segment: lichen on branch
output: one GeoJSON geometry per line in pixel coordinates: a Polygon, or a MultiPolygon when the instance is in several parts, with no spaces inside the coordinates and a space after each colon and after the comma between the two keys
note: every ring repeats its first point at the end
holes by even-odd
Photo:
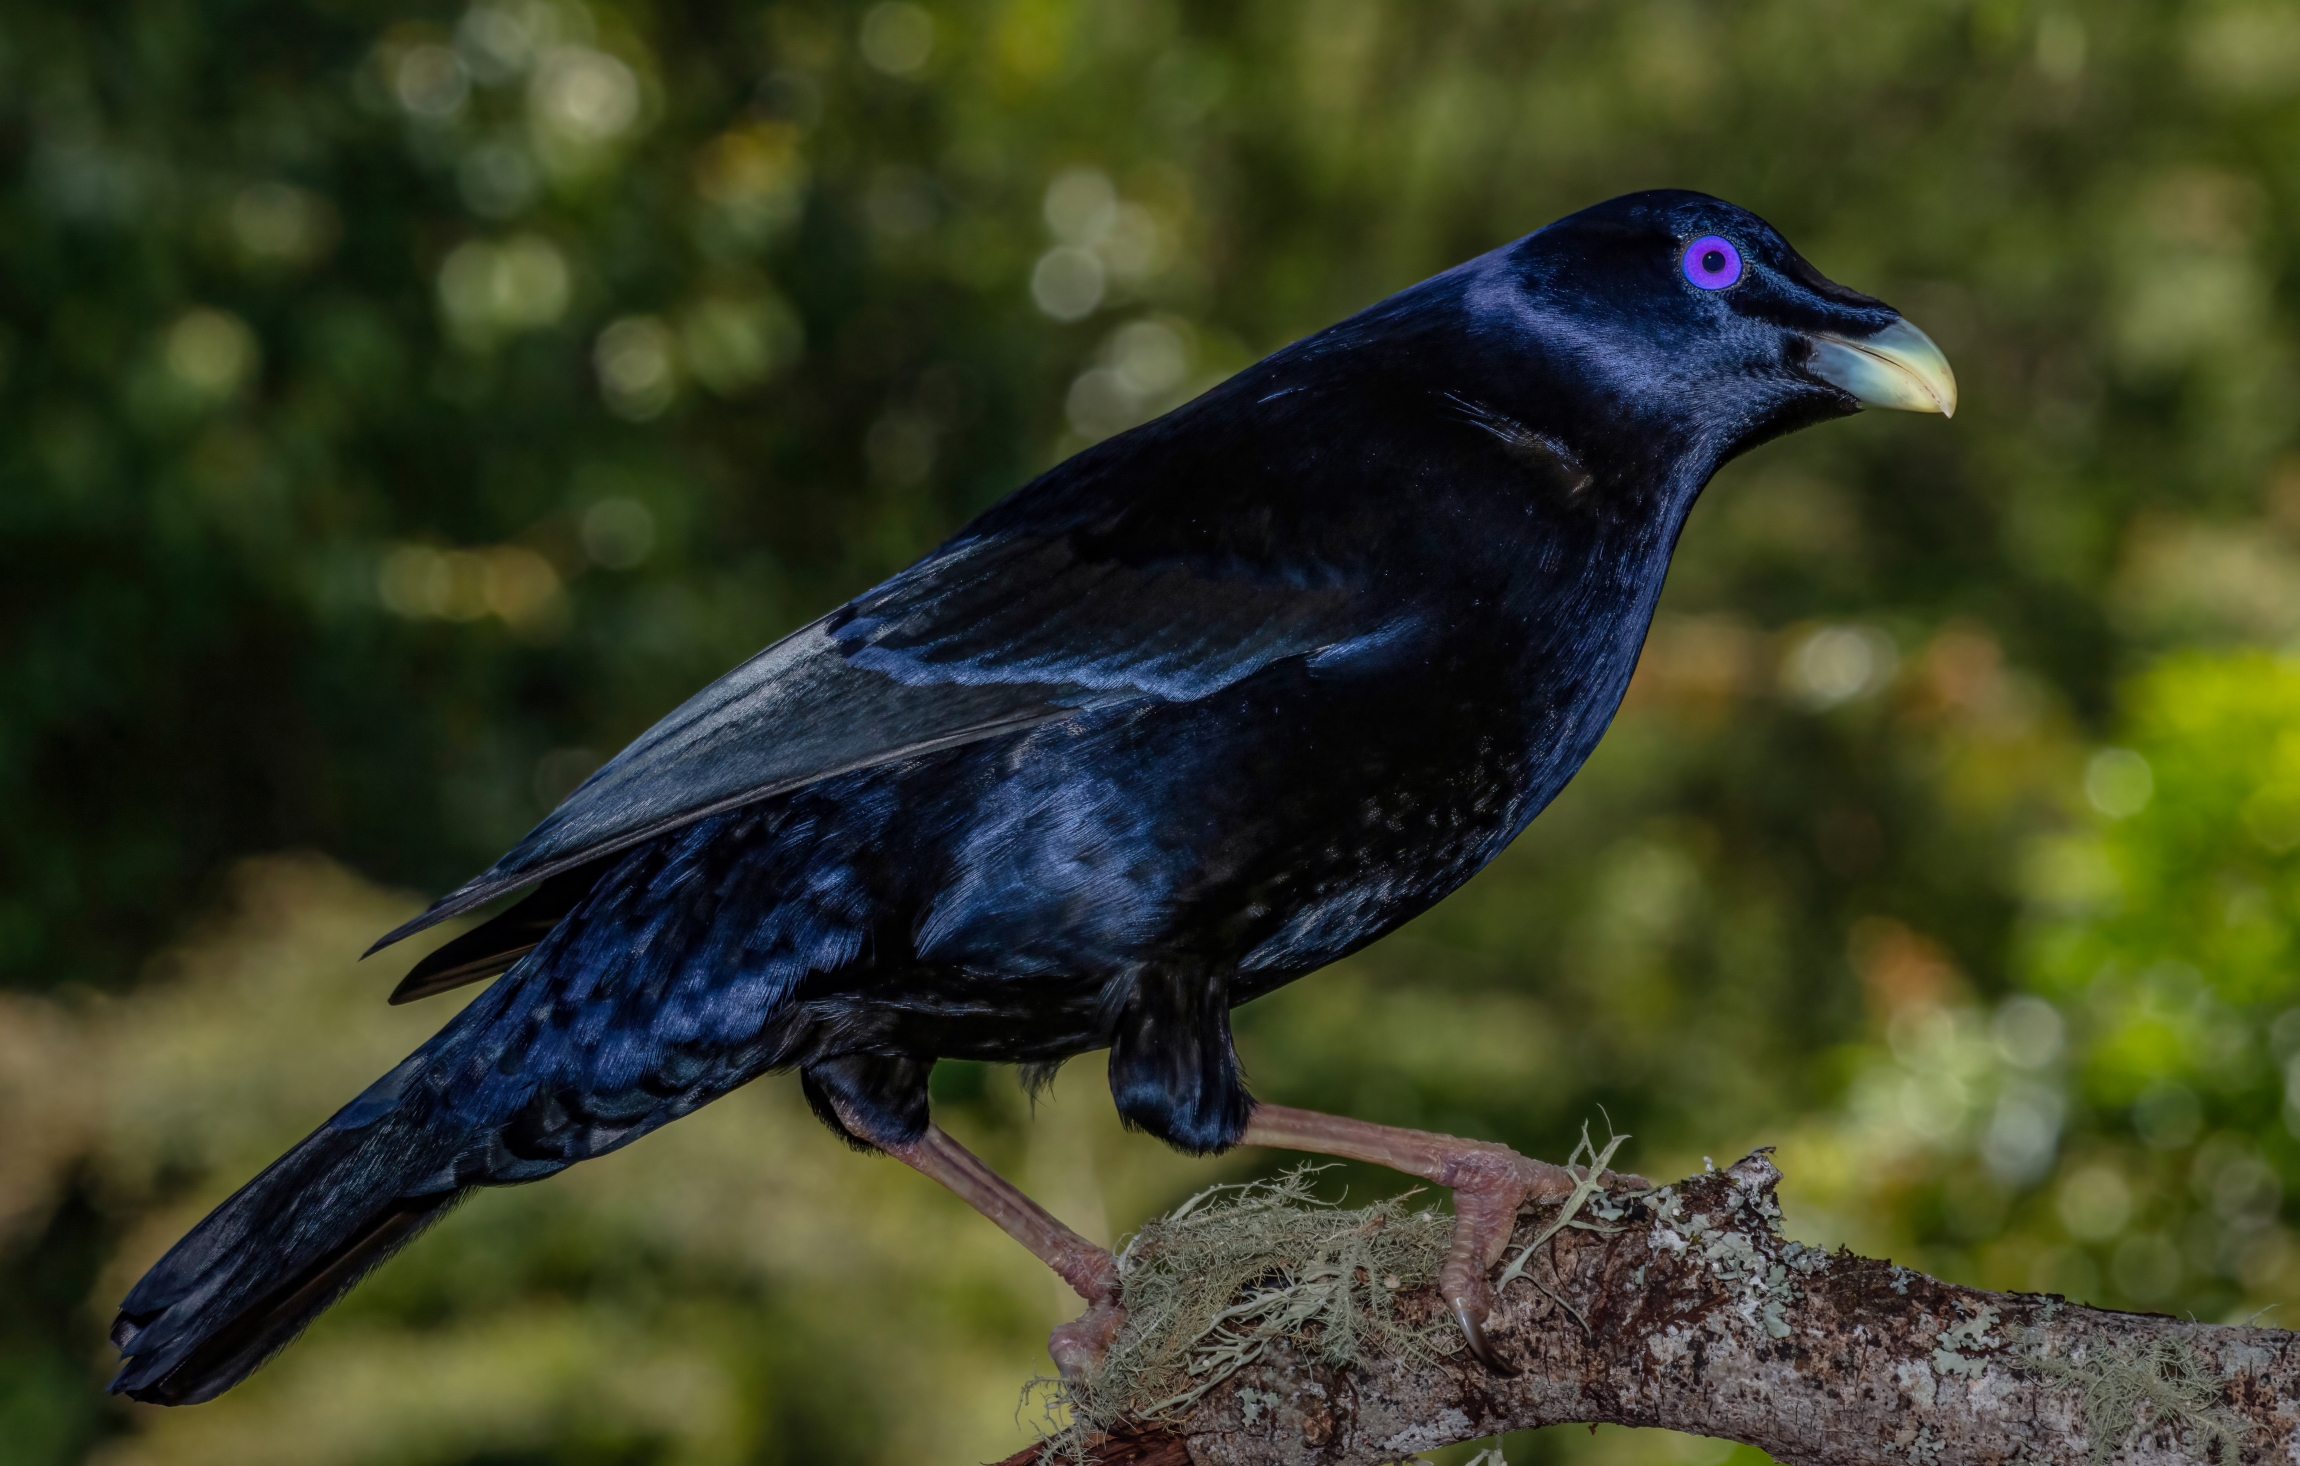
{"type": "MultiPolygon", "coordinates": [[[[1106,1431],[1124,1423],[1181,1423],[1203,1397],[1282,1342],[1300,1346],[1321,1364],[1346,1370],[1375,1359],[1435,1359],[1460,1349],[1459,1339],[1428,1318],[1404,1319],[1397,1295],[1432,1285],[1448,1248],[1450,1217],[1411,1204],[1416,1192],[1351,1211],[1317,1199],[1310,1188],[1316,1168],[1305,1165],[1268,1182],[1213,1187],[1139,1231],[1118,1254],[1129,1317],[1099,1371],[1082,1381],[1045,1381],[1072,1418],[1072,1429],[1058,1438],[1058,1453],[1073,1451],[1080,1431],[1106,1431]]],[[[1262,1404],[1250,1388],[1239,1396],[1241,1413],[1250,1425],[1262,1404]]]]}
{"type": "Polygon", "coordinates": [[[1528,1208],[1501,1270],[1489,1335],[1522,1374],[1491,1375],[1462,1350],[1431,1284],[1450,1219],[1396,1200],[1354,1211],[1313,1201],[1303,1172],[1255,1187],[1223,1189],[1144,1229],[1125,1252],[1126,1302],[1137,1312],[1104,1374],[1070,1392],[1075,1428],[1014,1459],[1244,1466],[1377,1466],[1449,1444],[1542,1425],[1585,1422],[1657,1427],[1744,1442],[1802,1466],[1934,1466],[1988,1462],[2224,1466],[2292,1460],[2300,1449],[2300,1335],[2081,1308],[2056,1298],[1965,1290],[1889,1263],[1810,1247],[1783,1235],[1772,1159],[1760,1151],[1728,1168],[1646,1191],[1585,1186],[1563,1205],[1528,1208]]]}

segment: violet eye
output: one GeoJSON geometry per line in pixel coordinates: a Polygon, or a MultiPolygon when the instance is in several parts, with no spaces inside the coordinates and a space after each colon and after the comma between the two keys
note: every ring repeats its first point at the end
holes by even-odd
{"type": "Polygon", "coordinates": [[[1682,259],[1683,273],[1690,283],[1704,290],[1720,290],[1734,285],[1742,275],[1742,260],[1735,246],[1722,236],[1708,235],[1696,239],[1686,246],[1682,259]]]}

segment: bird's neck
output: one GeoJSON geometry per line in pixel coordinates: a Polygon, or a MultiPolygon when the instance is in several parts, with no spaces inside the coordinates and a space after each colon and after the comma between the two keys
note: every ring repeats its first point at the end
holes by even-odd
{"type": "Polygon", "coordinates": [[[1504,613],[1514,647],[1512,693],[1532,737],[1526,749],[1521,789],[1506,838],[1513,838],[1563,787],[1595,748],[1621,705],[1638,662],[1683,524],[1707,476],[1707,466],[1694,460],[1677,478],[1649,484],[1645,512],[1550,519],[1540,547],[1521,557],[1510,580],[1504,613]]]}

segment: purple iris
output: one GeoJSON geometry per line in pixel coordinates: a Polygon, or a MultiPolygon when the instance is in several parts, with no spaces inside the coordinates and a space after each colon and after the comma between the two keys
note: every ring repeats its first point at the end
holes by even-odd
{"type": "Polygon", "coordinates": [[[1683,274],[1692,284],[1705,290],[1720,290],[1734,285],[1742,275],[1742,260],[1735,246],[1722,236],[1708,235],[1696,239],[1686,246],[1682,259],[1683,274]]]}

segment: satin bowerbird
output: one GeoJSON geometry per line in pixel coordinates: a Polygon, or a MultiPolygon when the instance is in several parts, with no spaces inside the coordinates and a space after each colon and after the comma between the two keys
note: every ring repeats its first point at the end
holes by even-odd
{"type": "Polygon", "coordinates": [[[1194,1154],[1262,1144],[1364,1159],[1454,1188],[1457,1224],[1439,1286],[1480,1359],[1504,1369],[1483,1332],[1491,1269],[1521,1203],[1567,1184],[1564,1173],[1501,1147],[1256,1103],[1233,1054],[1230,1009],[1354,952],[1440,900],[1507,846],[1582,765],[1625,695],[1686,513],[1718,467],[1760,442],[1870,405],[1950,414],[1956,385],[1941,352],[1886,304],[1825,279],[1760,218],[1715,198],[1674,191],[1633,194],[1571,215],[1280,350],[1158,419],[1085,449],[996,504],[921,561],[770,647],[694,696],[599,770],[496,864],[377,945],[524,891],[524,897],[418,962],[394,1002],[496,979],[438,1033],[209,1215],[130,1291],[111,1335],[126,1357],[114,1388],[144,1401],[196,1403],[226,1390],[471,1188],[532,1181],[625,1144],[766,1073],[792,1069],[825,1124],[948,1185],[1058,1271],[1089,1304],[1049,1345],[1064,1369],[1091,1368],[1122,1317],[1114,1262],[960,1147],[929,1117],[928,1072],[941,1057],[1048,1066],[1099,1049],[1123,1120],[1194,1154]]]}

